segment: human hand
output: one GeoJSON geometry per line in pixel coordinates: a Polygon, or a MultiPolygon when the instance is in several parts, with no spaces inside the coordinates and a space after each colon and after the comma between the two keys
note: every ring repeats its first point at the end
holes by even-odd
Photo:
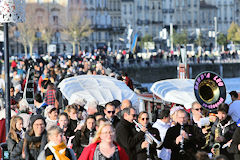
{"type": "Polygon", "coordinates": [[[79,130],[81,130],[82,126],[80,123],[79,126],[78,124],[74,131],[75,132],[79,130]]]}
{"type": "Polygon", "coordinates": [[[147,130],[147,128],[146,127],[143,127],[142,126],[141,131],[145,133],[147,130]]]}
{"type": "Polygon", "coordinates": [[[180,135],[176,138],[176,142],[177,146],[182,140],[183,142],[183,137],[184,136],[180,135]]]}
{"type": "Polygon", "coordinates": [[[143,149],[148,147],[149,143],[145,140],[146,141],[142,142],[141,147],[143,149]]]}
{"type": "Polygon", "coordinates": [[[185,139],[189,139],[188,133],[183,130],[181,133],[181,134],[184,138],[185,139]]]}
{"type": "Polygon", "coordinates": [[[216,141],[218,142],[222,142],[226,139],[222,136],[218,136],[217,138],[216,136],[216,141]]]}

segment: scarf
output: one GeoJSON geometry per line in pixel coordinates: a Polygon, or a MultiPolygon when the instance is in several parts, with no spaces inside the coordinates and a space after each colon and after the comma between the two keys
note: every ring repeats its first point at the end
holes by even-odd
{"type": "Polygon", "coordinates": [[[42,135],[38,137],[34,136],[29,136],[29,132],[28,131],[25,135],[26,141],[27,139],[28,144],[32,142],[34,143],[41,142],[40,151],[42,151],[43,150],[45,145],[47,142],[47,134],[46,130],[41,134],[42,135]]]}
{"type": "Polygon", "coordinates": [[[72,160],[66,156],[66,150],[67,146],[66,146],[63,141],[61,144],[57,145],[53,142],[49,142],[45,147],[45,151],[47,148],[52,152],[48,155],[46,155],[46,160],[53,160],[54,157],[57,160],[72,160]]]}

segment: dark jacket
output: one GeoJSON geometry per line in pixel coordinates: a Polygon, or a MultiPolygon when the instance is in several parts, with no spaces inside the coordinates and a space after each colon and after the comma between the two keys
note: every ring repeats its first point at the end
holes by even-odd
{"type": "Polygon", "coordinates": [[[27,141],[26,145],[24,146],[22,147],[24,147],[25,155],[25,160],[37,160],[37,158],[41,151],[45,149],[44,148],[47,143],[47,133],[45,130],[42,135],[40,136],[42,137],[29,136],[28,132],[26,132],[25,137],[27,141]],[[40,147],[36,148],[37,147],[30,147],[30,143],[32,142],[34,143],[41,142],[40,147]]]}
{"type": "Polygon", "coordinates": [[[234,133],[232,138],[232,142],[229,148],[227,148],[227,151],[230,153],[234,154],[234,160],[240,160],[240,150],[239,152],[238,146],[240,143],[240,137],[239,139],[240,135],[240,127],[237,127],[234,133]]]}
{"type": "Polygon", "coordinates": [[[72,141],[73,146],[72,148],[76,154],[77,159],[79,157],[80,157],[81,154],[83,150],[89,143],[89,140],[90,134],[92,138],[94,135],[95,130],[91,131],[90,131],[87,127],[83,133],[83,136],[81,130],[78,130],[75,134],[75,136],[73,140],[72,141]]]}
{"type": "Polygon", "coordinates": [[[122,118],[116,128],[116,140],[119,145],[124,148],[129,157],[130,160],[136,160],[136,148],[139,144],[144,138],[145,133],[141,131],[139,132],[136,131],[135,128],[134,124],[133,124],[122,118]]]}
{"type": "Polygon", "coordinates": [[[74,129],[75,130],[76,129],[78,121],[77,123],[77,120],[70,119],[69,122],[68,126],[68,130],[69,134],[68,132],[69,136],[70,137],[75,135],[74,129]]]}
{"type": "MultiPolygon", "coordinates": [[[[219,119],[216,120],[211,129],[210,140],[210,148],[212,148],[212,147],[215,142],[215,131],[218,125],[219,125],[219,134],[224,137],[224,141],[219,144],[222,146],[225,144],[230,140],[231,140],[235,130],[237,127],[236,123],[234,122],[230,116],[226,116],[228,117],[224,120],[220,122],[219,123],[219,119]]],[[[222,147],[221,148],[220,153],[226,155],[228,158],[233,159],[233,155],[227,152],[227,149],[222,149],[222,147]]]]}
{"type": "Polygon", "coordinates": [[[8,151],[10,156],[9,156],[11,160],[13,159],[18,160],[22,159],[22,156],[20,151],[18,151],[18,148],[23,148],[21,147],[22,143],[20,143],[21,141],[18,143],[14,140],[12,139],[10,135],[8,135],[7,143],[8,151]]]}
{"type": "Polygon", "coordinates": [[[192,125],[185,125],[184,128],[185,132],[187,132],[189,136],[189,139],[184,139],[183,147],[184,153],[185,154],[180,154],[180,142],[177,146],[176,141],[176,139],[180,134],[181,127],[180,124],[176,124],[176,126],[170,127],[167,131],[164,141],[163,146],[164,147],[172,150],[171,156],[171,160],[182,160],[180,159],[189,160],[194,160],[195,158],[195,154],[199,148],[201,148],[205,143],[205,138],[203,134],[200,129],[200,128],[197,127],[192,125]]]}
{"type": "Polygon", "coordinates": [[[115,115],[112,119],[112,121],[109,120],[110,124],[111,123],[114,128],[116,128],[118,123],[120,122],[120,119],[116,116],[115,115]]]}
{"type": "MultiPolygon", "coordinates": [[[[142,143],[145,139],[141,141],[142,142],[138,144],[137,148],[136,152],[137,150],[137,160],[145,160],[149,157],[147,155],[147,151],[146,149],[142,149],[141,146],[142,143]]],[[[157,152],[156,147],[157,149],[157,145],[154,141],[153,144],[150,145],[149,151],[149,155],[151,160],[156,160],[158,159],[157,152]]],[[[160,143],[161,141],[160,135],[158,129],[154,128],[153,128],[151,124],[148,124],[147,127],[149,133],[153,136],[154,136],[160,143]]]]}

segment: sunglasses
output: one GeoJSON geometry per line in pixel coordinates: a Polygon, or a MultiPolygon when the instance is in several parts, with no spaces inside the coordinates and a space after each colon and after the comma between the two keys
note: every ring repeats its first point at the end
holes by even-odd
{"type": "Polygon", "coordinates": [[[134,117],[137,117],[137,114],[130,114],[134,117]]]}
{"type": "Polygon", "coordinates": [[[198,111],[202,111],[204,109],[202,108],[197,108],[194,110],[198,111]]]}
{"type": "Polygon", "coordinates": [[[141,120],[149,120],[149,118],[141,118],[141,120]]]}
{"type": "Polygon", "coordinates": [[[110,115],[110,113],[115,114],[115,111],[106,111],[109,113],[110,115]]]}

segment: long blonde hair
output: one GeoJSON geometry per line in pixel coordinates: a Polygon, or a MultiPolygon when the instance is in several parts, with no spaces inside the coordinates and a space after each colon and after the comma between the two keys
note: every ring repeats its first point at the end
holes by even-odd
{"type": "Polygon", "coordinates": [[[101,132],[102,134],[102,129],[107,126],[110,126],[113,130],[114,132],[114,129],[111,124],[110,122],[106,122],[102,124],[98,129],[96,133],[94,139],[93,137],[92,143],[96,143],[94,142],[101,140],[100,138],[101,132]]]}
{"type": "Polygon", "coordinates": [[[11,118],[10,125],[9,136],[18,143],[19,143],[20,140],[18,136],[17,135],[16,130],[17,132],[16,124],[20,119],[23,123],[23,118],[19,116],[14,116],[11,118]]]}

